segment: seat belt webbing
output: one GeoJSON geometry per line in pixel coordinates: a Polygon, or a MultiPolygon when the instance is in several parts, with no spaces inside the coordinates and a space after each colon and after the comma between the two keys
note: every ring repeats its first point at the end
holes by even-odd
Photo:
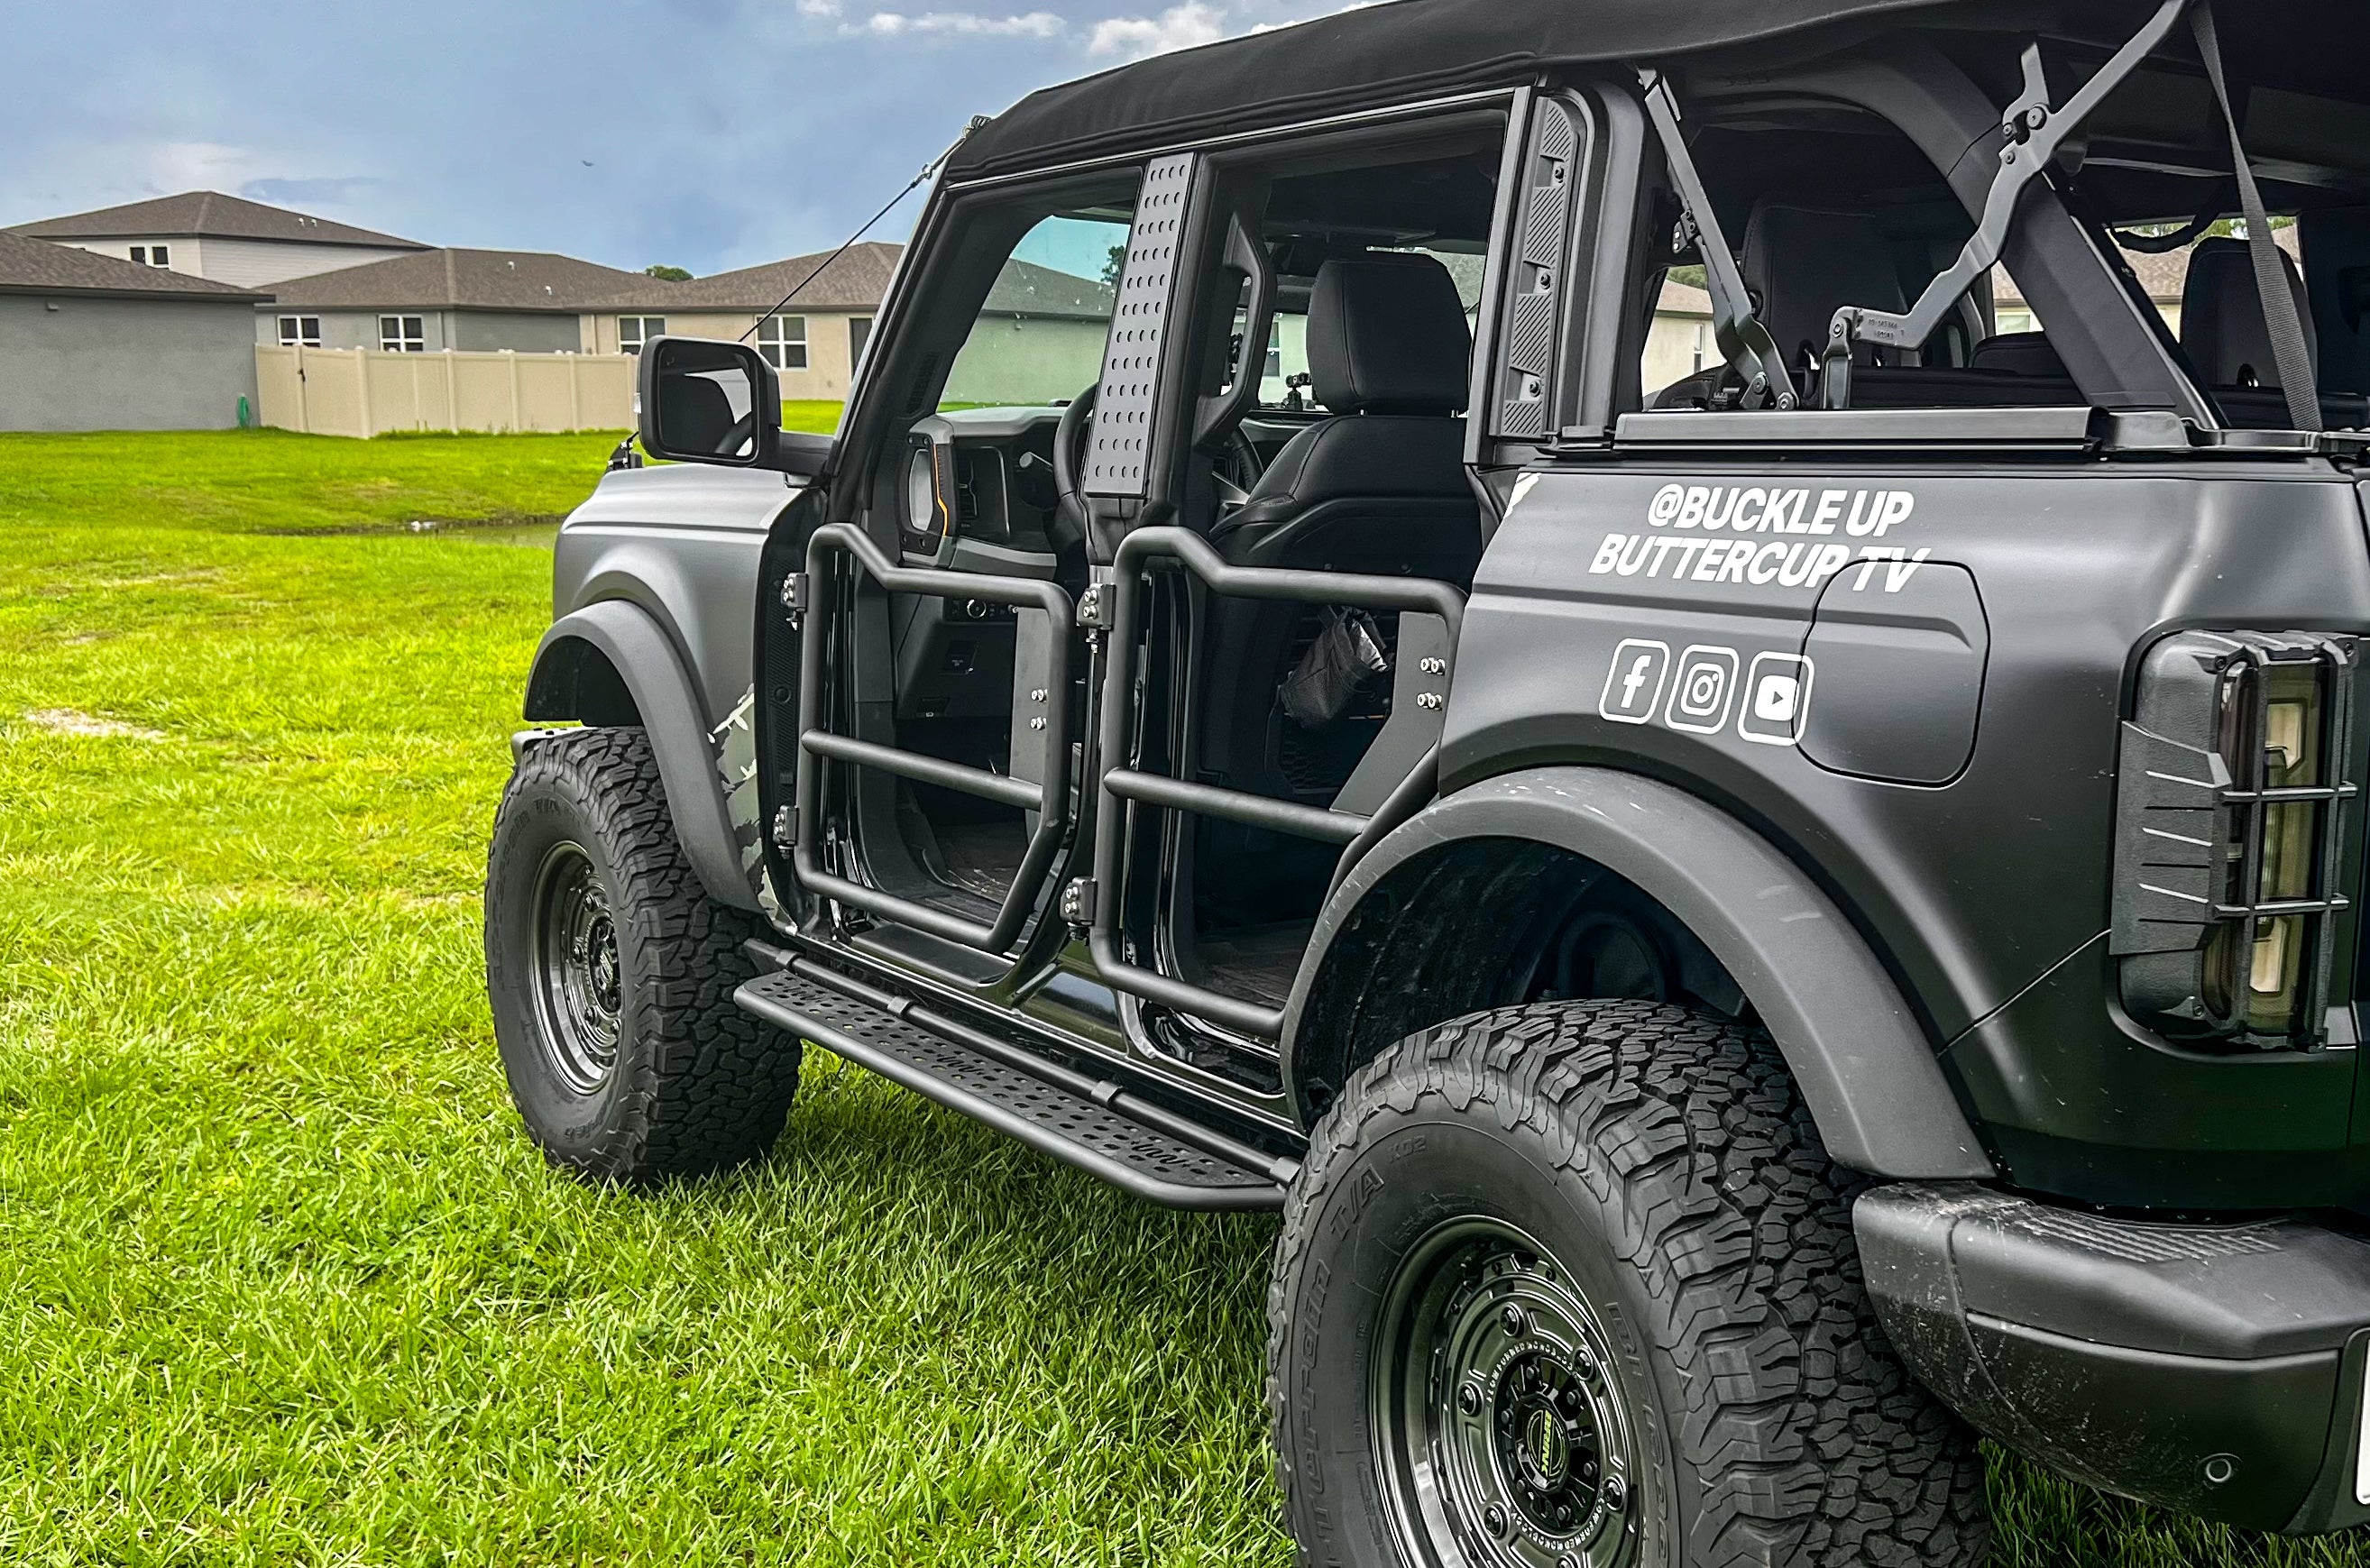
{"type": "Polygon", "coordinates": [[[2255,276],[2282,390],[2294,429],[2318,433],[2324,429],[2314,372],[2295,296],[2274,240],[2265,206],[2244,147],[2227,86],[2210,0],[2199,0],[2191,16],[2200,53],[2227,131],[2255,276]]]}

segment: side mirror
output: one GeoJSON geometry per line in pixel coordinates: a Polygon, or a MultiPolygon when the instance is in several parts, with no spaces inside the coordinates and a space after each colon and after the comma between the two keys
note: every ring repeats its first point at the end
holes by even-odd
{"type": "Polygon", "coordinates": [[[643,347],[639,368],[639,439],[646,452],[660,458],[719,465],[771,468],[780,467],[780,398],[776,373],[754,349],[742,344],[679,337],[660,337],[643,347]]]}

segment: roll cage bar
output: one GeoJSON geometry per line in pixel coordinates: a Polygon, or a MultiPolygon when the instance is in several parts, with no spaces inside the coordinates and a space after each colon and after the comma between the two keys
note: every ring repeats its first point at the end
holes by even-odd
{"type": "MultiPolygon", "coordinates": [[[[2002,145],[1978,221],[1956,260],[1930,280],[1916,303],[1903,313],[1846,303],[1835,313],[1820,368],[1820,405],[1830,411],[1850,408],[1853,353],[1860,344],[1916,349],[1932,336],[1979,277],[1998,262],[2026,187],[2044,174],[2069,136],[2189,17],[2229,139],[2262,304],[2291,418],[2299,430],[2318,431],[2321,422],[2298,311],[2274,249],[2261,199],[2241,142],[2224,72],[2210,0],[2163,0],[2155,12],[2062,106],[2053,106],[2037,40],[2021,52],[2021,90],[2001,117],[2002,145]]],[[[1685,140],[1678,102],[1666,75],[1651,69],[1639,72],[1641,92],[1680,200],[1683,231],[1702,253],[1716,335],[1728,371],[1743,383],[1743,406],[1793,410],[1799,400],[1782,357],[1754,306],[1685,140]]]]}

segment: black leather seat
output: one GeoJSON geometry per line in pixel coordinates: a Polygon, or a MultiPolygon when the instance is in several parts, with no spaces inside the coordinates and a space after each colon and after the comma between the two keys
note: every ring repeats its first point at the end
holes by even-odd
{"type": "MultiPolygon", "coordinates": [[[[1867,212],[1763,197],[1747,221],[1742,271],[1759,315],[1787,361],[1801,396],[1816,396],[1819,367],[1837,308],[1848,303],[1897,313],[1908,308],[1902,280],[1881,223],[1867,212]]],[[[1966,367],[1926,367],[1915,354],[1856,345],[1850,405],[1857,409],[2068,406],[2084,401],[2044,337],[2036,333],[1994,337],[1976,346],[1966,367]]],[[[1674,384],[1653,399],[1656,408],[1701,407],[1723,374],[1713,369],[1674,384]]]]}
{"type": "MultiPolygon", "coordinates": [[[[1882,228],[1868,212],[1765,198],[1753,208],[1743,237],[1743,274],[1763,325],[1768,329],[1800,388],[1806,389],[1828,343],[1835,312],[1847,303],[1896,314],[1906,308],[1900,278],[1882,228]]],[[[1874,366],[1880,354],[1872,345],[1856,345],[1855,365],[1874,366]]]]}
{"type": "Polygon", "coordinates": [[[1303,431],[1270,464],[1244,506],[1213,530],[1212,542],[1231,562],[1361,571],[1412,569],[1412,562],[1470,558],[1458,575],[1468,581],[1480,548],[1478,509],[1466,477],[1463,451],[1471,348],[1470,328],[1453,277],[1431,256],[1386,254],[1325,263],[1313,288],[1307,320],[1307,352],[1315,395],[1332,417],[1303,431]]]}
{"type": "MultiPolygon", "coordinates": [[[[1270,464],[1244,506],[1212,530],[1213,546],[1233,564],[1432,578],[1469,587],[1482,551],[1478,505],[1467,481],[1463,453],[1472,337],[1455,280],[1442,263],[1428,256],[1386,253],[1325,263],[1315,283],[1308,314],[1308,355],[1314,392],[1331,417],[1298,434],[1270,464]]],[[[1275,699],[1309,610],[1302,605],[1211,596],[1205,612],[1199,767],[1233,785],[1275,795],[1294,793],[1280,762],[1282,715],[1275,699]]]]}
{"type": "MultiPolygon", "coordinates": [[[[2180,342],[2192,366],[2231,423],[2242,428],[2284,429],[2291,425],[2247,242],[2234,237],[2212,237],[2200,242],[2193,250],[2183,287],[2180,342]]],[[[2294,259],[2282,251],[2282,267],[2297,303],[2308,361],[2318,376],[2319,343],[2306,289],[2294,259]]],[[[2324,422],[2332,429],[2360,428],[2365,420],[2364,400],[2358,396],[2321,395],[2324,422]]]]}
{"type": "MultiPolygon", "coordinates": [[[[1865,211],[1810,205],[1797,200],[1764,197],[1753,208],[1744,231],[1741,271],[1759,319],[1772,336],[1802,395],[1808,395],[1837,309],[1847,303],[1895,313],[1905,308],[1901,284],[1881,226],[1865,211]]],[[[1655,408],[1700,407],[1718,385],[1723,372],[1714,367],[1674,383],[1654,397],[1655,408]]],[[[1856,365],[1874,366],[1878,351],[1863,344],[1855,349],[1856,365]]]]}

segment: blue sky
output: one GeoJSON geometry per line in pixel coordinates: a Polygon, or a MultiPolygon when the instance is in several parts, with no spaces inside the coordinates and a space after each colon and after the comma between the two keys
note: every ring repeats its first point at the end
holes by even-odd
{"type": "MultiPolygon", "coordinates": [[[[133,0],[19,6],[10,28],[9,89],[0,99],[0,223],[18,223],[190,189],[219,189],[433,244],[562,251],[616,267],[676,264],[703,274],[834,246],[936,155],[974,113],[995,113],[1028,91],[1143,55],[1342,8],[1342,0],[251,0],[213,7],[133,0]]],[[[903,237],[918,197],[884,223],[879,237],[903,237]]]]}

